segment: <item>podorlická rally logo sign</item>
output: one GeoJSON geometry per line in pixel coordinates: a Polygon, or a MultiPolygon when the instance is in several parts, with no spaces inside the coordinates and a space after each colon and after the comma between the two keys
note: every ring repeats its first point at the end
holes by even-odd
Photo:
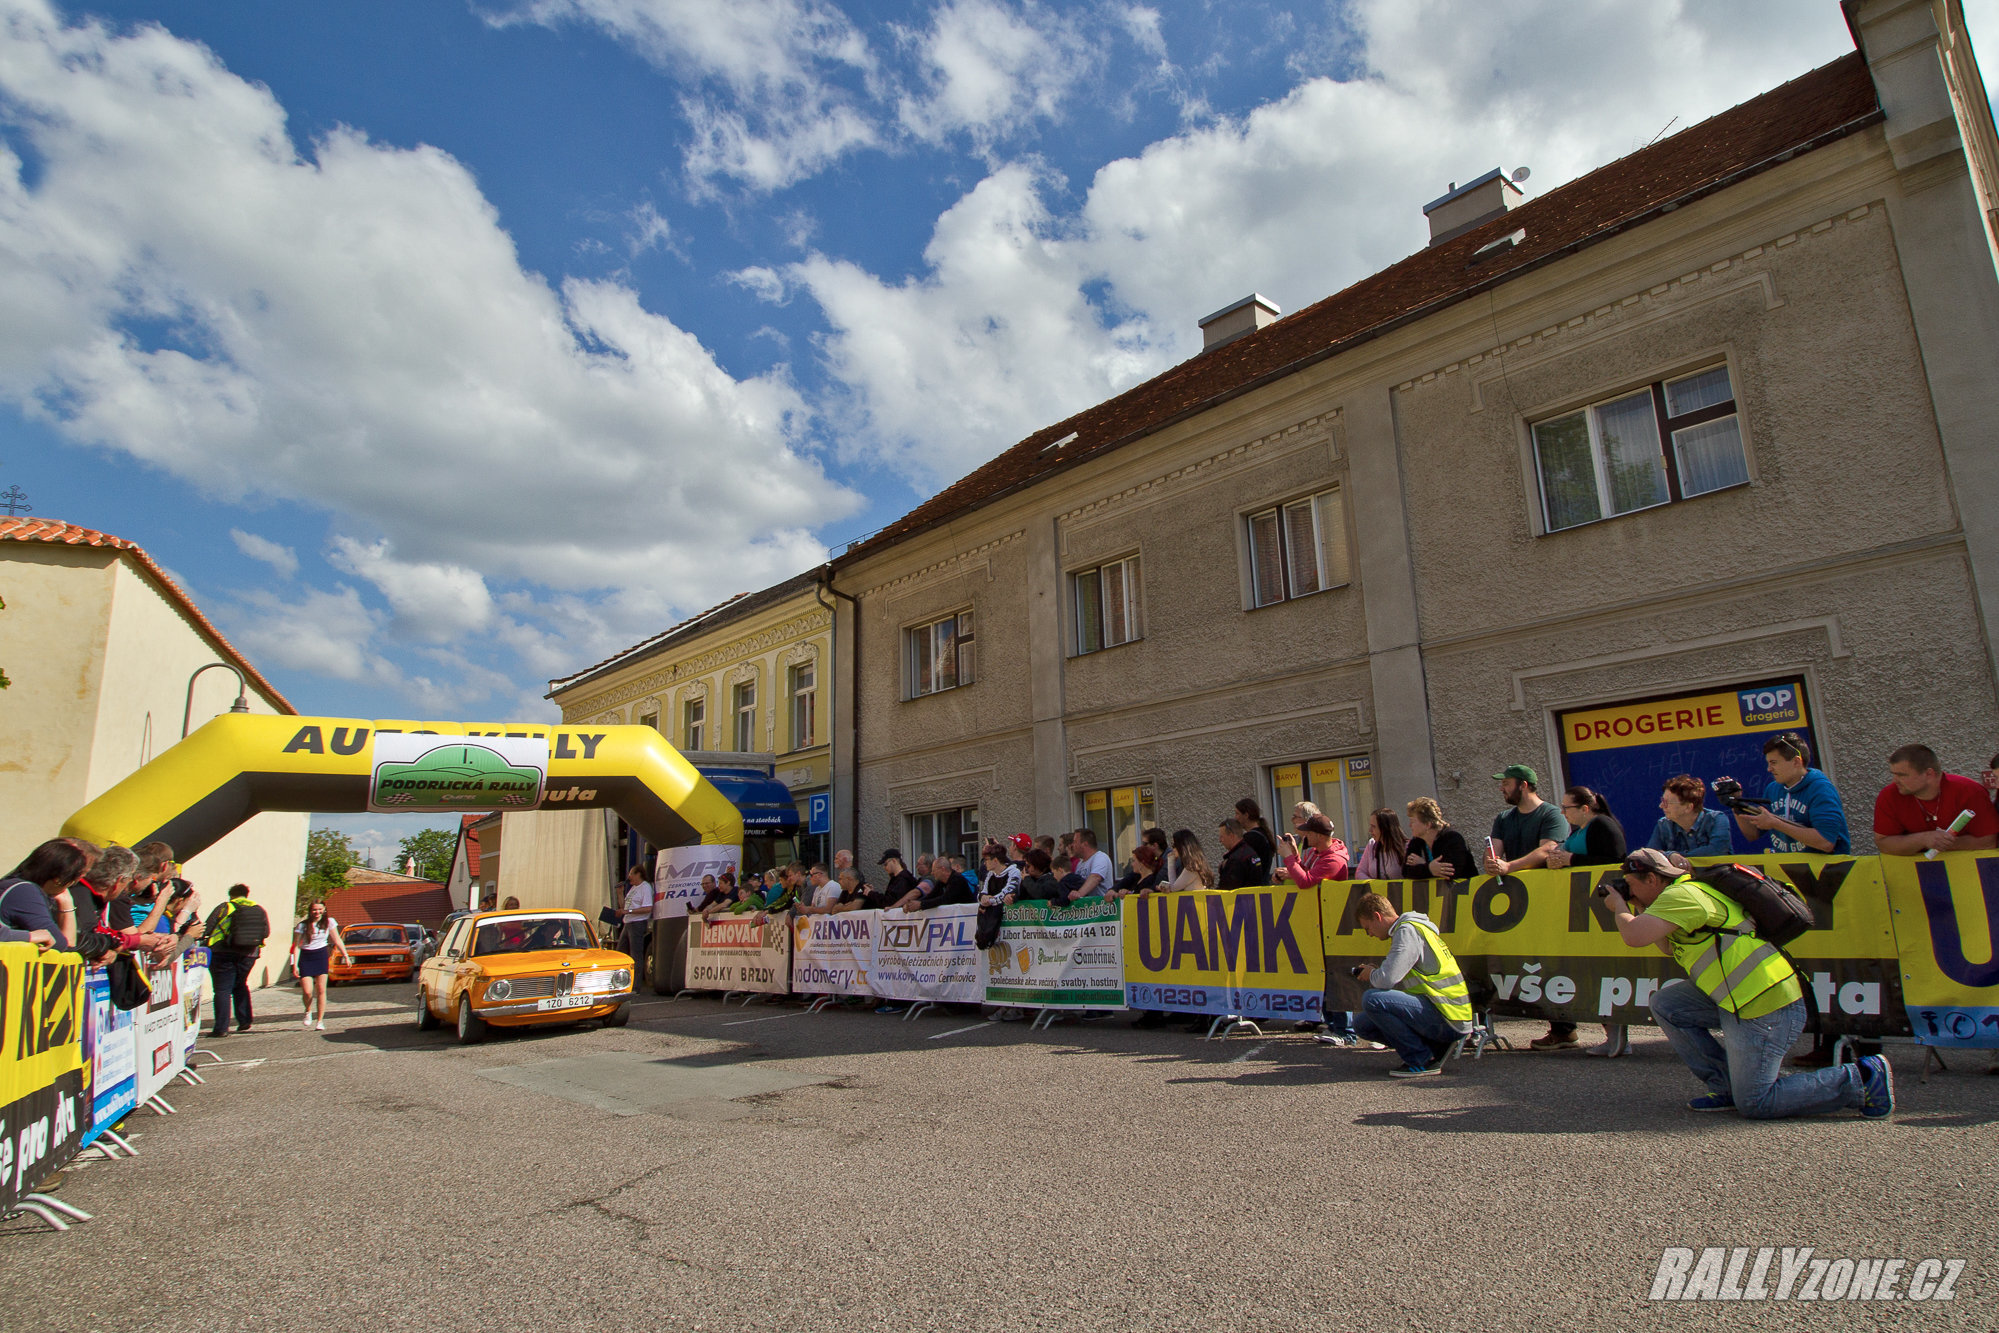
{"type": "Polygon", "coordinates": [[[550,749],[546,737],[479,737],[475,743],[467,738],[416,734],[376,734],[368,808],[377,811],[428,811],[530,809],[540,804],[550,749]]]}

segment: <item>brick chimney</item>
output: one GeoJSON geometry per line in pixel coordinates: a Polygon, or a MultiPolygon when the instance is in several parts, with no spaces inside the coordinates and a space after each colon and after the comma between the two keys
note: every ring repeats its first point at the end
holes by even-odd
{"type": "Polygon", "coordinates": [[[1226,344],[1275,322],[1282,312],[1272,301],[1253,293],[1199,320],[1199,324],[1204,336],[1204,352],[1226,344]]]}
{"type": "Polygon", "coordinates": [[[1494,218],[1501,216],[1524,199],[1524,193],[1496,167],[1477,179],[1461,186],[1454,183],[1445,195],[1424,206],[1423,210],[1430,227],[1430,245],[1437,245],[1494,218]]]}

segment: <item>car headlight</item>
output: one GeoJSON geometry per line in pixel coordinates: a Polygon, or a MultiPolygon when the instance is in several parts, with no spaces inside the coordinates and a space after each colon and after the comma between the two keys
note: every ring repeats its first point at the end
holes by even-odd
{"type": "Polygon", "coordinates": [[[511,982],[505,979],[492,981],[486,988],[484,994],[485,999],[498,1001],[507,999],[512,995],[512,989],[511,982]]]}
{"type": "Polygon", "coordinates": [[[591,971],[576,976],[575,989],[581,992],[601,992],[625,989],[631,984],[632,972],[628,969],[591,971]]]}
{"type": "Polygon", "coordinates": [[[614,970],[611,974],[612,989],[624,989],[630,986],[634,975],[630,969],[621,968],[614,970]]]}

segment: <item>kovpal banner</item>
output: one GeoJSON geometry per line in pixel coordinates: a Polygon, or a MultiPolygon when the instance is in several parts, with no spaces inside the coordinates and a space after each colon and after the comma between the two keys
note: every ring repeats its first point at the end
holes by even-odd
{"type": "MultiPolygon", "coordinates": [[[[1386,948],[1354,923],[1357,900],[1368,892],[1380,892],[1401,910],[1422,911],[1435,923],[1468,975],[1475,1005],[1501,1015],[1628,1024],[1650,1022],[1649,1001],[1655,989],[1684,975],[1675,962],[1655,949],[1634,949],[1624,943],[1595,887],[1614,867],[1535,871],[1463,881],[1347,881],[1322,884],[1326,973],[1334,1006],[1358,1010],[1366,989],[1347,975],[1352,965],[1379,960],[1386,948]]],[[[1823,1031],[1869,1037],[1906,1034],[1895,935],[1878,859],[1780,854],[1732,859],[1794,886],[1812,907],[1817,925],[1786,946],[1815,990],[1823,1031]]]]}
{"type": "Polygon", "coordinates": [[[773,914],[747,913],[740,916],[722,915],[711,921],[695,917],[688,922],[685,983],[687,989],[784,993],[789,989],[791,932],[788,912],[773,914]]]}
{"type": "Polygon", "coordinates": [[[704,845],[662,849],[657,859],[653,920],[687,916],[691,905],[704,897],[703,880],[709,876],[719,877],[723,872],[739,870],[742,855],[740,845],[704,845]]]}
{"type": "Polygon", "coordinates": [[[86,1013],[83,992],[84,967],[76,954],[41,951],[30,943],[0,943],[0,1211],[5,1211],[79,1150],[90,1115],[82,1039],[86,1013]]]}
{"type": "Polygon", "coordinates": [[[1318,1020],[1325,980],[1318,891],[1260,887],[1229,892],[1207,890],[1128,897],[1120,901],[1125,942],[1123,966],[1127,1007],[1265,1019],[1318,1020]]]}
{"type": "Polygon", "coordinates": [[[1124,1008],[1123,935],[1119,903],[1092,897],[1070,907],[1039,901],[1017,903],[1006,907],[999,938],[987,952],[988,968],[985,1003],[1037,1008],[1124,1008]]]}
{"type": "Polygon", "coordinates": [[[110,1003],[108,978],[101,972],[86,978],[84,987],[86,1011],[85,1042],[89,1065],[91,1112],[82,1143],[91,1143],[103,1129],[114,1125],[136,1106],[136,1041],[132,1012],[119,1010],[110,1003]]]}
{"type": "Polygon", "coordinates": [[[882,912],[875,941],[873,970],[869,981],[874,994],[896,1000],[978,1004],[984,1002],[988,970],[986,954],[976,947],[977,907],[972,904],[959,904],[911,914],[892,909],[882,912]]]}
{"type": "Polygon", "coordinates": [[[1882,857],[1880,864],[1900,950],[1903,998],[1916,1039],[1931,1046],[1999,1047],[1999,853],[1954,852],[1933,859],[1882,857]]]}
{"type": "Polygon", "coordinates": [[[797,993],[854,996],[870,996],[875,941],[879,934],[882,912],[875,910],[856,910],[842,913],[799,915],[792,919],[792,990],[797,993]]]}
{"type": "Polygon", "coordinates": [[[135,1080],[135,1098],[138,1103],[144,1103],[172,1081],[184,1064],[183,1007],[179,990],[181,971],[176,961],[160,968],[146,968],[151,990],[150,1000],[133,1013],[136,1045],[135,1080]]]}
{"type": "Polygon", "coordinates": [[[368,806],[374,812],[528,810],[540,805],[549,762],[549,737],[518,735],[445,736],[427,733],[375,733],[368,806]]]}

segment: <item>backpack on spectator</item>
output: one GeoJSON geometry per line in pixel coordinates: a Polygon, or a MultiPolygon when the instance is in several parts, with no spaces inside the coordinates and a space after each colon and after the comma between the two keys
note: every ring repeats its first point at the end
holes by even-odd
{"type": "Polygon", "coordinates": [[[269,918],[262,907],[253,903],[244,903],[232,912],[229,925],[228,947],[240,950],[253,950],[261,947],[269,935],[269,918]]]}
{"type": "Polygon", "coordinates": [[[1693,881],[1740,906],[1750,921],[1758,938],[1780,949],[1815,924],[1815,917],[1809,905],[1789,886],[1771,878],[1755,868],[1738,864],[1724,864],[1699,868],[1691,873],[1693,881]]]}
{"type": "Polygon", "coordinates": [[[143,967],[128,953],[120,952],[113,959],[109,967],[107,979],[110,1003],[120,1011],[128,1011],[148,1002],[152,995],[150,982],[143,967]]]}

